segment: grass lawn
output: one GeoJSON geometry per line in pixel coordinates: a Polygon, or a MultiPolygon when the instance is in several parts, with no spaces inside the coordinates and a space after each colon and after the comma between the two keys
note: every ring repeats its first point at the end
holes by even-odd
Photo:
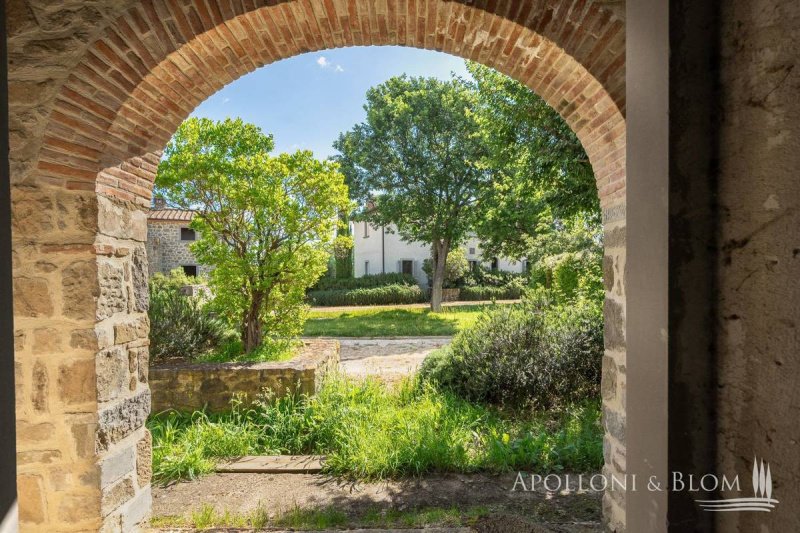
{"type": "Polygon", "coordinates": [[[376,307],[372,309],[361,309],[349,311],[326,311],[318,310],[312,311],[304,329],[303,335],[308,336],[372,337],[393,336],[442,336],[453,335],[476,322],[484,310],[493,304],[445,307],[442,313],[433,313],[429,309],[411,308],[376,307]]]}

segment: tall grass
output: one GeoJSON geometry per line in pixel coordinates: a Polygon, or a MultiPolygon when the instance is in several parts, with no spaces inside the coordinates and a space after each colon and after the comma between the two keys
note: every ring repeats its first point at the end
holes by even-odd
{"type": "Polygon", "coordinates": [[[509,413],[473,403],[415,380],[408,380],[393,388],[375,380],[356,381],[337,375],[330,375],[316,396],[288,397],[272,400],[265,398],[250,409],[235,401],[229,413],[214,415],[169,412],[152,418],[148,423],[154,439],[153,460],[154,478],[159,481],[196,477],[213,470],[216,461],[222,457],[246,455],[295,454],[325,454],[327,473],[353,478],[378,479],[437,472],[503,471],[517,469],[592,471],[602,465],[602,432],[599,407],[595,402],[554,413],[509,413]]]}

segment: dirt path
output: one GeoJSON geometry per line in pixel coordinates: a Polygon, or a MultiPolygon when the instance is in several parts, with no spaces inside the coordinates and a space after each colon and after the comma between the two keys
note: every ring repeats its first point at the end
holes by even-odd
{"type": "MultiPolygon", "coordinates": [[[[322,306],[312,307],[311,310],[315,312],[342,312],[364,310],[402,309],[423,309],[431,307],[429,303],[417,303],[415,304],[396,304],[384,306],[377,305],[373,306],[322,306]]],[[[442,302],[443,307],[456,307],[482,305],[488,305],[494,302],[490,300],[485,300],[481,301],[468,301],[442,302]]],[[[517,299],[515,300],[495,300],[494,303],[501,304],[511,304],[518,303],[522,300],[517,299]]]]}
{"type": "Polygon", "coordinates": [[[341,346],[340,356],[341,360],[340,366],[346,375],[361,378],[368,376],[377,376],[387,382],[392,383],[416,371],[426,356],[433,351],[450,343],[452,337],[417,337],[415,338],[338,338],[341,346]]]}
{"type": "Polygon", "coordinates": [[[153,517],[188,516],[205,504],[212,505],[218,513],[231,512],[244,514],[263,508],[272,517],[297,507],[305,509],[333,507],[351,517],[356,526],[360,517],[388,511],[410,511],[435,508],[467,510],[478,507],[484,508],[474,527],[477,532],[588,532],[601,531],[601,492],[570,492],[554,493],[513,490],[516,473],[501,475],[475,474],[467,475],[453,474],[431,475],[421,479],[364,483],[347,483],[321,475],[287,474],[278,475],[256,474],[213,474],[191,482],[177,483],[167,487],[153,487],[153,517]]]}

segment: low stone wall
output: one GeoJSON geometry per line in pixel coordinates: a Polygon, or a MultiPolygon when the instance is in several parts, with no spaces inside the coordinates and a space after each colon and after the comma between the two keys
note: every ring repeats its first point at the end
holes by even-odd
{"type": "Polygon", "coordinates": [[[156,413],[169,409],[192,411],[205,408],[210,412],[220,412],[230,408],[230,401],[235,394],[245,394],[251,401],[265,389],[269,389],[277,396],[299,393],[313,394],[317,391],[326,372],[338,366],[339,360],[339,343],[335,340],[313,340],[304,342],[297,355],[289,361],[281,362],[241,363],[170,363],[152,366],[149,371],[149,378],[152,395],[152,412],[156,413]]]}

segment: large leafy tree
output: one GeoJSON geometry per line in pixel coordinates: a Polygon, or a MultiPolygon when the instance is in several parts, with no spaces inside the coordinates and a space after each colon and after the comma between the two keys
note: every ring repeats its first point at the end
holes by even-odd
{"type": "MultiPolygon", "coordinates": [[[[490,165],[497,171],[491,192],[482,203],[482,217],[478,219],[476,229],[488,254],[513,257],[541,257],[544,251],[573,243],[576,247],[585,244],[586,239],[570,239],[561,233],[598,233],[600,224],[599,203],[593,170],[579,139],[557,112],[524,85],[494,70],[476,63],[468,62],[467,68],[473,79],[468,83],[476,92],[479,103],[478,118],[488,144],[490,165]]],[[[569,251],[561,247],[560,252],[569,251]]]]}
{"type": "Polygon", "coordinates": [[[431,244],[433,266],[431,308],[436,311],[441,309],[442,286],[448,253],[473,229],[477,215],[476,206],[491,183],[492,172],[483,162],[488,153],[476,112],[478,95],[463,80],[455,79],[449,81],[401,76],[393,78],[367,91],[366,120],[340,136],[333,146],[341,153],[337,158],[354,194],[363,202],[369,198],[374,201],[374,208],[361,213],[361,217],[379,225],[394,225],[403,239],[431,244]]]}
{"type": "Polygon", "coordinates": [[[323,274],[332,249],[348,243],[334,243],[339,211],[349,210],[347,187],[335,163],[317,161],[309,151],[270,156],[274,140],[258,128],[239,119],[216,122],[206,119],[191,118],[183,123],[168,144],[156,178],[157,189],[172,205],[197,211],[192,224],[201,237],[191,247],[200,262],[214,267],[210,277],[215,307],[240,326],[241,337],[245,352],[249,353],[265,341],[296,335],[302,326],[304,292],[323,274]]]}

